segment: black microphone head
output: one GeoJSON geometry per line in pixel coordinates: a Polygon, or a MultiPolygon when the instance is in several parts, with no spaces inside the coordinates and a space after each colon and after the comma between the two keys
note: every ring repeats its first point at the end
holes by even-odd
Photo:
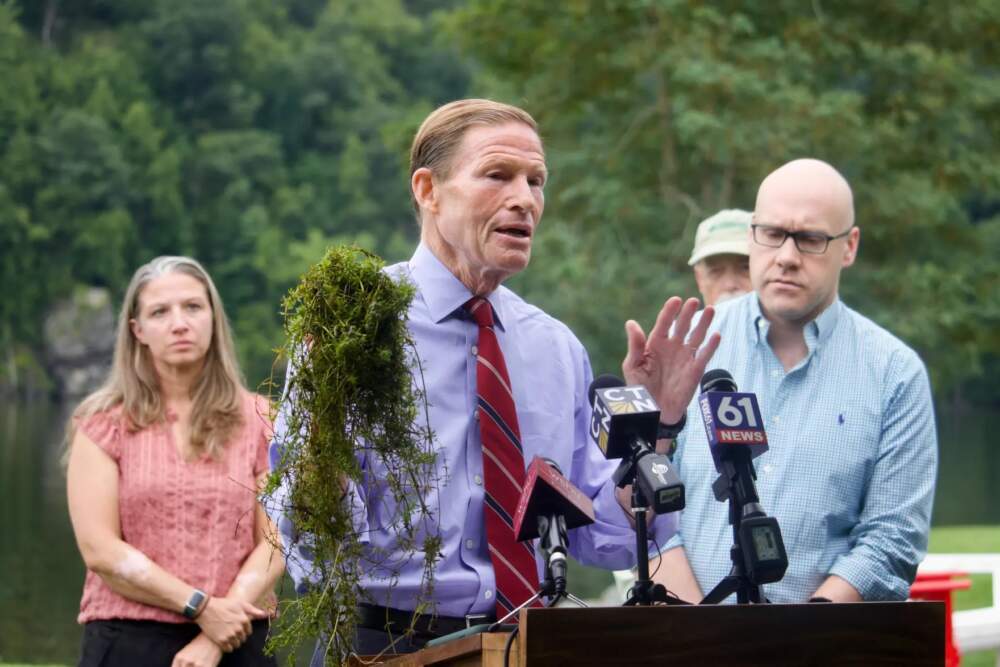
{"type": "Polygon", "coordinates": [[[656,440],[660,414],[660,409],[646,388],[640,385],[627,386],[616,384],[611,386],[601,387],[593,386],[593,392],[590,434],[606,458],[613,459],[631,457],[635,452],[635,447],[645,447],[656,440]]]}
{"type": "Polygon", "coordinates": [[[732,376],[727,370],[721,369],[713,369],[704,374],[701,381],[701,393],[714,391],[729,392],[737,392],[737,386],[732,376]]]}
{"type": "Polygon", "coordinates": [[[620,378],[611,374],[602,374],[593,380],[588,390],[588,395],[589,403],[593,406],[596,391],[602,389],[625,386],[625,382],[620,378]]]}

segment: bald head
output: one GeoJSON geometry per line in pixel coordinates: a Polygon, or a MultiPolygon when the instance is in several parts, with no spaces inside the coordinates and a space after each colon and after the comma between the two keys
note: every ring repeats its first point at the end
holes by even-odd
{"type": "Polygon", "coordinates": [[[829,164],[815,159],[800,159],[785,164],[766,177],[759,188],[753,218],[753,241],[750,245],[750,278],[765,316],[774,324],[782,325],[787,330],[799,329],[816,317],[837,298],[841,270],[854,264],[861,232],[854,224],[853,196],[849,185],[842,175],[829,164]]]}
{"type": "Polygon", "coordinates": [[[829,234],[837,234],[850,228],[854,223],[854,211],[852,191],[845,178],[832,166],[820,160],[806,158],[788,162],[768,175],[761,184],[758,191],[755,210],[810,210],[819,218],[830,224],[829,234]]]}

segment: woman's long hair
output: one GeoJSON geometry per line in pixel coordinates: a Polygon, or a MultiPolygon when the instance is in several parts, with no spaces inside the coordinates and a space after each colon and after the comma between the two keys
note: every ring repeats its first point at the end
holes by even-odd
{"type": "Polygon", "coordinates": [[[78,422],[95,414],[121,406],[121,415],[128,429],[133,433],[165,419],[165,410],[154,365],[147,347],[138,342],[132,331],[130,321],[138,317],[140,294],[151,280],[169,273],[181,273],[195,278],[205,286],[212,310],[213,328],[211,341],[201,374],[192,388],[191,445],[195,453],[218,459],[232,433],[242,423],[241,394],[245,389],[235,352],[231,331],[216,287],[203,267],[195,259],[179,256],[161,256],[140,267],[130,281],[118,319],[116,340],[110,373],[102,386],[83,400],[74,412],[67,429],[67,443],[71,442],[78,422]]]}

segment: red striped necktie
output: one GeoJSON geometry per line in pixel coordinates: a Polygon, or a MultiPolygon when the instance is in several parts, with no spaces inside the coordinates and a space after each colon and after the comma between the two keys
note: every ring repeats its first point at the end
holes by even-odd
{"type": "Polygon", "coordinates": [[[464,305],[479,326],[477,350],[477,410],[482,444],[485,499],[485,519],[487,540],[496,580],[496,610],[499,619],[536,593],[539,587],[536,562],[531,542],[518,543],[513,530],[513,519],[524,484],[525,467],[516,410],[506,365],[494,328],[494,319],[490,303],[482,297],[473,297],[464,305]]]}

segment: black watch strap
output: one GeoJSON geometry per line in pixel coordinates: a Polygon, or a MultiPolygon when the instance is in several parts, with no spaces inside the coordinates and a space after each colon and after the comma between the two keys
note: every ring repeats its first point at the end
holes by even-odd
{"type": "Polygon", "coordinates": [[[208,595],[203,591],[199,589],[195,589],[186,604],[182,612],[185,617],[193,621],[198,615],[208,595]]]}
{"type": "Polygon", "coordinates": [[[659,439],[674,439],[684,428],[686,424],[686,411],[677,423],[668,425],[661,422],[659,423],[657,437],[659,439]]]}

